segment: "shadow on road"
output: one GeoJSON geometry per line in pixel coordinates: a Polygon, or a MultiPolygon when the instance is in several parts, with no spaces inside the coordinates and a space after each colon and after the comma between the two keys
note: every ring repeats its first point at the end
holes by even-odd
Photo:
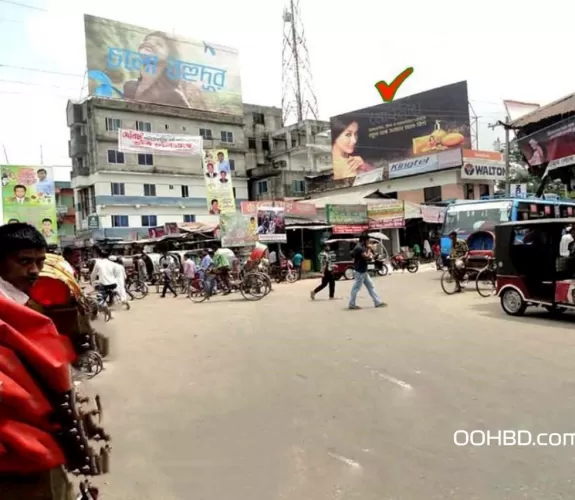
{"type": "Polygon", "coordinates": [[[541,308],[528,308],[523,317],[514,317],[506,314],[502,309],[498,301],[492,301],[473,304],[469,307],[481,315],[497,319],[504,318],[516,323],[525,323],[526,321],[535,322],[544,327],[553,327],[565,329],[571,329],[575,323],[575,314],[571,313],[567,313],[556,315],[552,314],[541,308]]]}

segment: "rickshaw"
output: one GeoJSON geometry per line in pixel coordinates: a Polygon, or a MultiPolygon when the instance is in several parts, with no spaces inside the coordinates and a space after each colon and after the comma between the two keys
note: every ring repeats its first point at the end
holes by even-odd
{"type": "MultiPolygon", "coordinates": [[[[343,277],[347,280],[353,280],[355,275],[354,268],[354,262],[351,255],[353,250],[359,242],[359,238],[354,237],[350,238],[337,238],[326,240],[324,244],[329,245],[331,250],[335,255],[335,259],[332,272],[336,281],[343,277]]],[[[384,262],[388,257],[387,251],[382,242],[388,237],[380,233],[369,234],[370,240],[368,245],[375,245],[379,257],[378,262],[372,262],[368,264],[368,271],[372,272],[377,275],[384,276],[388,274],[388,267],[384,262]]]]}
{"type": "Polygon", "coordinates": [[[561,257],[559,253],[561,239],[566,228],[575,224],[575,218],[565,218],[511,222],[496,226],[496,240],[497,294],[500,298],[501,307],[509,316],[522,316],[528,306],[542,307],[554,314],[563,312],[569,309],[575,309],[575,257],[561,257]]]}

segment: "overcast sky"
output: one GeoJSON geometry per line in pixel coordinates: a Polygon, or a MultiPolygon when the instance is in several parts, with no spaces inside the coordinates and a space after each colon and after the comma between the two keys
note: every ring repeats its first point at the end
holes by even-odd
{"type": "MultiPolygon", "coordinates": [[[[479,140],[481,149],[490,149],[496,136],[486,125],[504,117],[503,98],[544,104],[575,91],[574,66],[565,62],[572,30],[570,14],[575,8],[567,2],[548,0],[536,11],[517,0],[485,0],[480,3],[434,2],[414,0],[393,3],[370,0],[357,0],[351,3],[322,0],[300,0],[310,54],[321,118],[381,103],[373,84],[379,80],[389,81],[408,66],[414,66],[415,72],[400,89],[397,98],[460,80],[468,80],[470,100],[480,120],[479,140]]],[[[90,14],[238,48],[241,57],[243,101],[251,103],[280,106],[281,86],[282,0],[220,0],[213,2],[110,0],[0,0],[0,138],[11,164],[40,164],[40,144],[45,165],[69,165],[65,111],[67,99],[86,95],[83,13],[90,14]],[[2,65],[26,67],[37,71],[17,70],[2,65]]],[[[68,169],[58,169],[57,180],[67,180],[68,169]]],[[[0,162],[5,163],[4,153],[0,151],[0,162]]]]}

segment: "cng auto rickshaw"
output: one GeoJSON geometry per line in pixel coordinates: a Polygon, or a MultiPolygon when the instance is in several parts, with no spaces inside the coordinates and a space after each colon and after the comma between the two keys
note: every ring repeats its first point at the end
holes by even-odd
{"type": "Polygon", "coordinates": [[[568,309],[575,309],[575,256],[563,257],[559,254],[561,240],[566,228],[575,224],[575,218],[565,218],[511,222],[496,226],[496,246],[495,255],[497,271],[497,294],[500,298],[501,306],[506,313],[513,316],[522,316],[529,305],[543,307],[552,313],[560,313],[568,309]]]}

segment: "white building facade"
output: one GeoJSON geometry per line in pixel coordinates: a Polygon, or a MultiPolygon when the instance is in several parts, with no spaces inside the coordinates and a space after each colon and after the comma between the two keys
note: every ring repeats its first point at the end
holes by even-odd
{"type": "Polygon", "coordinates": [[[91,97],[81,103],[69,102],[67,108],[67,120],[70,131],[69,153],[72,160],[72,185],[75,194],[77,234],[79,239],[97,239],[113,238],[134,239],[148,236],[148,229],[162,226],[167,223],[198,222],[217,222],[217,217],[208,215],[208,203],[201,157],[186,157],[150,154],[122,153],[118,150],[118,128],[204,137],[204,149],[227,150],[231,169],[236,205],[248,199],[248,192],[243,127],[243,117],[118,100],[91,97]]]}

